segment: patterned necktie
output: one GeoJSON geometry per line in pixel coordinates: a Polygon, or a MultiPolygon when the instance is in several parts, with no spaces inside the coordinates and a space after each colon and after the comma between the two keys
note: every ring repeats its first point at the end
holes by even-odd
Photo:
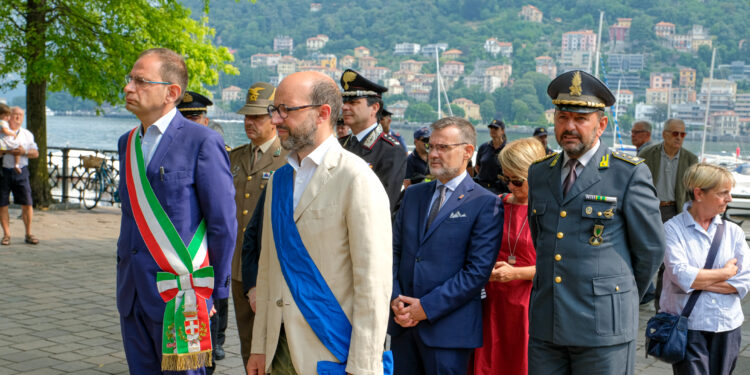
{"type": "Polygon", "coordinates": [[[426,230],[428,230],[430,226],[435,219],[445,199],[446,191],[447,188],[444,184],[438,187],[439,192],[439,196],[433,203],[430,210],[426,227],[426,230]]]}
{"type": "Polygon", "coordinates": [[[563,184],[563,196],[566,196],[570,189],[573,185],[577,177],[576,168],[579,163],[577,159],[569,159],[566,164],[570,169],[568,174],[563,184]]]}

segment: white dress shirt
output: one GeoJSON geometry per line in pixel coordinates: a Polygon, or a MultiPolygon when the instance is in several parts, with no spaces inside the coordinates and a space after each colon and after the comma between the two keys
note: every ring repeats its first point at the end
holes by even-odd
{"type": "Polygon", "coordinates": [[[173,109],[160,118],[153,124],[149,126],[143,135],[143,124],[141,128],[142,139],[141,140],[144,159],[144,165],[147,167],[151,159],[160,142],[162,136],[166,131],[177,112],[176,108],[171,108],[173,109]]]}
{"type": "MultiPolygon", "coordinates": [[[[660,303],[661,311],[680,315],[693,289],[691,287],[700,269],[704,267],[709,249],[721,217],[717,215],[709,225],[708,230],[699,225],[688,211],[693,202],[686,202],[682,212],[665,223],[666,250],[664,262],[665,266],[664,280],[660,303]]],[[[721,243],[712,268],[722,268],[732,257],[737,259],[738,273],[726,281],[738,291],[733,294],[725,294],[703,291],[697,301],[688,321],[688,329],[715,332],[723,332],[735,329],[742,325],[744,317],[740,301],[745,297],[750,287],[750,250],[745,240],[745,233],[738,225],[727,221],[721,243]]]]}
{"type": "Polygon", "coordinates": [[[379,124],[376,122],[370,126],[362,131],[356,134],[355,136],[359,142],[361,142],[369,132],[373,130],[379,124]]]}
{"type": "Polygon", "coordinates": [[[335,137],[332,135],[327,139],[300,162],[298,162],[298,157],[296,152],[289,153],[287,157],[288,163],[295,169],[293,199],[293,209],[295,210],[303,193],[313,176],[317,168],[322,162],[325,156],[331,148],[342,148],[335,137]]]}
{"type": "MultiPolygon", "coordinates": [[[[22,146],[25,150],[27,155],[29,150],[38,150],[38,146],[35,142],[33,134],[25,128],[20,128],[16,131],[17,135],[14,141],[18,146],[22,146]]],[[[2,156],[2,166],[5,168],[14,168],[15,164],[14,155],[7,153],[2,156]]],[[[28,158],[25,154],[20,156],[18,166],[22,168],[28,165],[28,158]]]]}

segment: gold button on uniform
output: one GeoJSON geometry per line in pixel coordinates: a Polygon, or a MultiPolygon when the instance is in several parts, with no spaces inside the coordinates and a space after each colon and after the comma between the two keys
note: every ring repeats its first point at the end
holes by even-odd
{"type": "Polygon", "coordinates": [[[560,214],[561,217],[564,218],[567,216],[567,212],[565,211],[561,211],[560,214]]]}
{"type": "Polygon", "coordinates": [[[602,216],[602,212],[597,212],[597,216],[602,216]]]}
{"type": "Polygon", "coordinates": [[[537,210],[535,209],[533,209],[533,213],[536,214],[537,210]]]}
{"type": "Polygon", "coordinates": [[[556,254],[554,258],[556,261],[560,261],[562,258],[563,257],[559,254],[556,254]]]}
{"type": "Polygon", "coordinates": [[[249,210],[243,210],[242,214],[243,212],[243,215],[247,215],[248,211],[249,210]]]}
{"type": "Polygon", "coordinates": [[[276,302],[276,304],[278,307],[282,307],[283,305],[283,301],[282,299],[278,299],[276,302]]]}
{"type": "Polygon", "coordinates": [[[616,286],[615,291],[619,291],[619,286],[616,286]]]}
{"type": "Polygon", "coordinates": [[[249,198],[250,196],[250,194],[249,193],[245,193],[244,196],[245,198],[249,198]]]}
{"type": "Polygon", "coordinates": [[[560,276],[556,276],[558,277],[555,277],[555,281],[556,283],[560,283],[562,282],[562,278],[560,276]]]}
{"type": "Polygon", "coordinates": [[[562,232],[558,232],[557,234],[557,238],[560,239],[561,239],[565,236],[564,235],[562,232]]]}
{"type": "Polygon", "coordinates": [[[247,178],[247,182],[248,181],[252,180],[252,176],[248,176],[247,178]]]}
{"type": "Polygon", "coordinates": [[[246,230],[246,228],[243,228],[242,230],[243,234],[246,230]]]}

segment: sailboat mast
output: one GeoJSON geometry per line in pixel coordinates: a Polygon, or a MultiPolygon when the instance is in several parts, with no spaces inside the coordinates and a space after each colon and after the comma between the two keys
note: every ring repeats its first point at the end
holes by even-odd
{"type": "Polygon", "coordinates": [[[438,110],[438,121],[441,117],[442,119],[441,102],[440,89],[441,85],[440,70],[439,61],[438,48],[436,44],[435,46],[435,56],[436,62],[437,88],[438,110]]]}
{"type": "MultiPolygon", "coordinates": [[[[595,52],[596,57],[595,64],[594,76],[598,78],[599,76],[599,59],[602,29],[603,19],[604,15],[604,11],[600,11],[599,28],[598,27],[597,42],[595,52]]],[[[591,62],[591,58],[589,58],[589,65],[591,62]]]]}
{"type": "Polygon", "coordinates": [[[711,89],[713,79],[714,65],[716,52],[716,48],[714,48],[712,54],[710,73],[710,78],[708,86],[708,90],[706,106],[706,110],[704,119],[703,134],[701,149],[700,159],[698,160],[703,160],[705,153],[705,146],[707,129],[707,125],[709,116],[711,95],[712,87],[711,89]]]}

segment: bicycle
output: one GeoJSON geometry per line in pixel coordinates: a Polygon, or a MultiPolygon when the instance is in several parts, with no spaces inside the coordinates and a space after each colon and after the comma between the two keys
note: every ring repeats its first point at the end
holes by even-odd
{"type": "Polygon", "coordinates": [[[119,193],[117,188],[117,184],[114,179],[115,173],[113,167],[109,166],[104,158],[92,155],[87,156],[82,156],[83,167],[87,169],[95,169],[88,173],[88,177],[84,188],[82,202],[85,208],[90,210],[97,206],[103,195],[112,186],[113,196],[113,201],[119,204],[119,193]]]}

